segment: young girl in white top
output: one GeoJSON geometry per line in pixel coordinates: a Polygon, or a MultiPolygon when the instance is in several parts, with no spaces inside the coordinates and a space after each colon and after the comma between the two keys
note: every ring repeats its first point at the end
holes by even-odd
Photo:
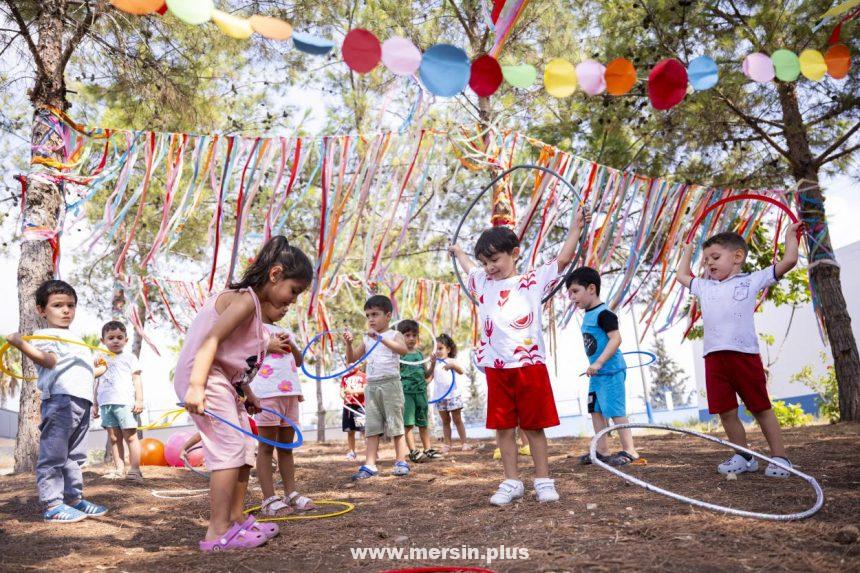
{"type": "Polygon", "coordinates": [[[466,433],[461,413],[463,406],[460,384],[463,379],[464,370],[454,359],[457,353],[456,344],[449,335],[443,333],[436,338],[436,355],[441,360],[445,360],[444,364],[437,364],[433,371],[433,388],[432,392],[433,400],[445,396],[435,404],[442,420],[443,437],[445,445],[443,452],[447,453],[450,449],[452,444],[452,436],[451,421],[456,426],[463,451],[471,450],[466,441],[466,433]],[[452,376],[454,384],[452,388],[452,376]]]}

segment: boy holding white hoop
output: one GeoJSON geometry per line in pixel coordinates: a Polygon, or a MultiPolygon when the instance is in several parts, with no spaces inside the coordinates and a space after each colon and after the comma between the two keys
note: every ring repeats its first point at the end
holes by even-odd
{"type": "MultiPolygon", "coordinates": [[[[745,429],[738,415],[737,394],[759,424],[771,450],[771,456],[790,468],[791,464],[786,456],[779,423],[772,409],[766,386],[766,376],[760,357],[754,317],[759,292],[774,284],[796,265],[798,258],[798,233],[802,223],[794,223],[786,229],[784,255],[775,265],[750,273],[741,272],[748,253],[747,244],[741,235],[732,232],[718,233],[703,243],[703,263],[707,271],[707,277],[693,277],[691,267],[694,245],[687,243],[675,278],[699,300],[704,328],[704,352],[707,396],[710,413],[719,415],[729,441],[740,446],[748,447],[745,429]]],[[[717,467],[721,474],[736,474],[758,471],[758,463],[751,455],[739,452],[717,467]]],[[[767,477],[788,478],[790,473],[770,463],[765,472],[767,477]]]]}

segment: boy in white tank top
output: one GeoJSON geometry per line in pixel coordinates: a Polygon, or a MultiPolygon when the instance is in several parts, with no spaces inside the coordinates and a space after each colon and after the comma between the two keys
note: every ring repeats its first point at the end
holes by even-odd
{"type": "Polygon", "coordinates": [[[347,344],[346,360],[351,365],[376,344],[376,339],[381,341],[368,356],[366,369],[367,383],[365,390],[365,431],[367,450],[365,462],[353,476],[353,480],[367,479],[378,475],[376,464],[380,435],[385,434],[393,438],[396,458],[393,474],[399,476],[409,475],[409,466],[405,459],[407,450],[403,422],[404,395],[400,378],[400,357],[408,352],[403,334],[389,328],[393,306],[389,298],[381,295],[374,295],[363,305],[369,328],[359,345],[354,346],[354,336],[347,330],[343,336],[347,344]]]}

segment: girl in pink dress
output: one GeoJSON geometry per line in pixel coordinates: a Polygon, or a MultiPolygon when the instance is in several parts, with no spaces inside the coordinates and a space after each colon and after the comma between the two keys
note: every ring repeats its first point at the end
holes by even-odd
{"type": "Polygon", "coordinates": [[[263,303],[268,313],[279,314],[309,286],[313,277],[312,263],[301,250],[290,245],[284,236],[275,236],[267,242],[247,269],[241,280],[207,301],[188,330],[174,375],[174,388],[201,434],[206,462],[210,471],[210,521],[205,537],[200,543],[200,550],[211,551],[257,547],[276,535],[279,529],[273,524],[256,523],[252,516],[246,518],[242,511],[251,467],[255,462],[254,441],[212,417],[203,414],[205,409],[250,432],[249,413],[258,412],[260,405],[250,388],[250,383],[266,354],[270,338],[264,327],[263,303]],[[240,392],[246,397],[244,406],[240,400],[240,392]]]}

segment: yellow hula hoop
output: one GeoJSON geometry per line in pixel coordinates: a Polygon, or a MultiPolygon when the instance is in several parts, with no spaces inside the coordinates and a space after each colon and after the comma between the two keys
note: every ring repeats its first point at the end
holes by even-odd
{"type": "Polygon", "coordinates": [[[164,429],[170,427],[180,415],[186,412],[185,408],[180,408],[172,410],[166,412],[160,416],[153,422],[152,421],[149,425],[137,427],[138,430],[147,430],[164,429]]]}
{"type": "MultiPolygon", "coordinates": [[[[257,518],[257,521],[264,522],[303,520],[329,518],[342,515],[350,512],[355,509],[355,505],[349,502],[336,500],[318,500],[314,502],[317,505],[341,506],[345,508],[328,514],[304,515],[298,515],[282,517],[257,518]]],[[[262,508],[258,505],[247,509],[243,513],[247,515],[262,508]]]]}
{"type": "MultiPolygon", "coordinates": [[[[22,337],[26,341],[35,340],[51,340],[86,347],[92,350],[101,352],[115,357],[115,353],[96,345],[91,345],[84,342],[76,341],[48,335],[27,335],[22,337]]],[[[0,372],[8,376],[28,381],[33,381],[37,378],[29,378],[18,374],[6,367],[5,360],[5,356],[11,346],[7,341],[0,349],[0,372]]]]}

